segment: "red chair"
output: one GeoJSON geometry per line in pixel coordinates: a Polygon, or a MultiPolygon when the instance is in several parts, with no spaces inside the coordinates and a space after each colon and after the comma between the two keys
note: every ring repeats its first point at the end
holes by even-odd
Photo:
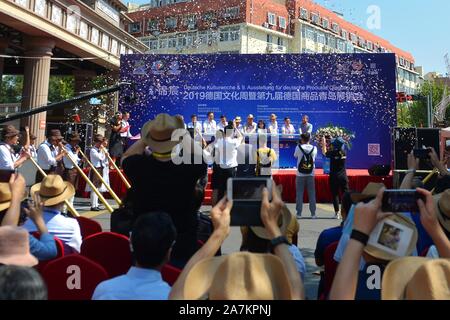
{"type": "MultiPolygon", "coordinates": [[[[39,261],[38,265],[35,266],[36,270],[37,269],[40,273],[48,263],[56,259],[64,256],[64,245],[62,241],[58,238],[54,236],[54,238],[57,250],[57,254],[56,257],[50,260],[43,260],[39,261]]],[[[40,233],[38,232],[32,232],[31,235],[38,239],[40,239],[40,233]]]]}
{"type": "Polygon", "coordinates": [[[161,271],[162,277],[164,281],[166,281],[171,287],[175,283],[180,274],[182,270],[168,264],[165,264],[161,271]]]}
{"type": "Polygon", "coordinates": [[[49,262],[42,272],[42,276],[47,285],[49,300],[90,300],[96,287],[99,283],[108,279],[108,275],[106,271],[102,266],[87,258],[77,254],[71,254],[49,262]]]}
{"type": "Polygon", "coordinates": [[[76,218],[80,226],[81,234],[83,239],[93,234],[102,232],[102,227],[97,221],[84,217],[81,216],[76,218]]]}
{"type": "Polygon", "coordinates": [[[334,255],[337,248],[339,242],[337,241],[336,241],[327,246],[324,253],[324,291],[323,295],[327,298],[329,291],[330,293],[331,288],[337,268],[338,264],[334,259],[334,255]]]}
{"type": "Polygon", "coordinates": [[[87,237],[83,241],[81,247],[81,255],[87,257],[103,266],[108,273],[110,278],[124,274],[128,271],[132,264],[132,260],[129,241],[128,237],[123,235],[111,232],[102,232],[87,237]]]}

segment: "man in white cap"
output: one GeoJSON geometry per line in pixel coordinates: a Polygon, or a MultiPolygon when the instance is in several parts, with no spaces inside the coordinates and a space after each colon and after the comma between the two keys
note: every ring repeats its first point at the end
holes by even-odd
{"type": "Polygon", "coordinates": [[[254,116],[251,114],[249,114],[247,118],[247,122],[245,126],[244,127],[245,134],[250,134],[255,133],[257,128],[257,124],[254,121],[254,116]]]}

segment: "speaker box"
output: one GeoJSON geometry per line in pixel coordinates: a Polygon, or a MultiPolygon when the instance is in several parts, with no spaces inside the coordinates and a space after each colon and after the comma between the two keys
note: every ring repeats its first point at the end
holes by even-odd
{"type": "Polygon", "coordinates": [[[375,165],[368,169],[368,171],[370,176],[388,176],[391,170],[391,166],[389,165],[375,165]]]}
{"type": "MultiPolygon", "coordinates": [[[[407,156],[413,149],[418,148],[433,147],[438,155],[440,151],[439,136],[441,130],[430,128],[394,128],[393,136],[394,158],[394,166],[395,170],[407,170],[407,156]]],[[[432,166],[429,160],[421,160],[419,164],[419,170],[431,170],[432,166]]]]}

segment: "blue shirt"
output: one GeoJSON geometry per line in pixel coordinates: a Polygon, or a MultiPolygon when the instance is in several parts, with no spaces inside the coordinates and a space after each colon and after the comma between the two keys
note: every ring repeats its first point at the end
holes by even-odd
{"type": "Polygon", "coordinates": [[[34,256],[39,260],[43,260],[43,261],[52,259],[57,256],[57,249],[56,244],[54,238],[50,233],[40,234],[40,239],[35,238],[33,235],[29,234],[29,239],[30,253],[34,256]]]}
{"type": "Polygon", "coordinates": [[[338,226],[336,227],[335,227],[324,230],[321,232],[317,241],[315,252],[314,254],[315,258],[320,260],[324,263],[324,254],[327,247],[334,242],[338,241],[341,237],[342,233],[342,226],[338,226]]]}
{"type": "Polygon", "coordinates": [[[313,127],[311,123],[307,123],[305,124],[301,123],[300,126],[300,134],[308,133],[312,134],[313,127]]]}
{"type": "Polygon", "coordinates": [[[171,288],[162,278],[161,274],[158,270],[140,268],[132,266],[126,274],[114,278],[100,283],[95,290],[93,295],[92,300],[168,300],[168,298],[171,288]]]}

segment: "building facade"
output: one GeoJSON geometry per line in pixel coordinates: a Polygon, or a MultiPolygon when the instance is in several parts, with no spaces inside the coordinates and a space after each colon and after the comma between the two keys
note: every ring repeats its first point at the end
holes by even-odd
{"type": "Polygon", "coordinates": [[[214,53],[354,53],[392,52],[396,54],[397,64],[397,91],[413,95],[418,87],[419,74],[416,70],[413,56],[409,53],[397,48],[385,40],[361,28],[346,21],[342,16],[308,0],[152,0],[149,4],[138,6],[130,5],[128,15],[134,21],[128,24],[128,32],[136,37],[149,47],[151,53],[177,54],[214,53]]]}

